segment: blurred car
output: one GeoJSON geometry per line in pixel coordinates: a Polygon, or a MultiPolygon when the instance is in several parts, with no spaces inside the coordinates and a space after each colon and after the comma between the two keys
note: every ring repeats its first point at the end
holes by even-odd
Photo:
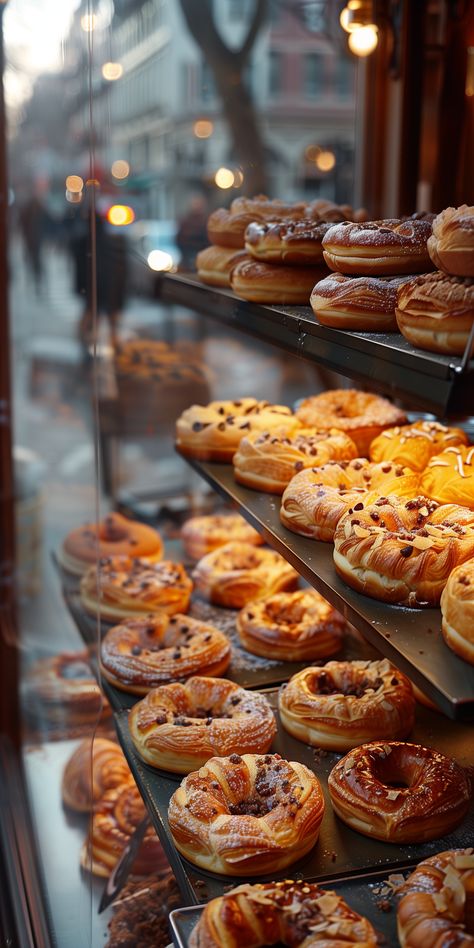
{"type": "Polygon", "coordinates": [[[129,225],[126,229],[126,237],[128,253],[128,263],[127,267],[129,292],[151,296],[155,295],[162,275],[166,272],[176,272],[181,259],[181,254],[176,242],[177,226],[176,221],[166,220],[138,220],[129,225]]]}

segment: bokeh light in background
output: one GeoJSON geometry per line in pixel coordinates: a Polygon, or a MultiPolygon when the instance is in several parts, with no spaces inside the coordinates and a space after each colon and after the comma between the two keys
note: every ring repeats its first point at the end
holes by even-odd
{"type": "Polygon", "coordinates": [[[126,160],[122,159],[117,159],[112,163],[111,168],[111,173],[114,178],[120,180],[124,180],[129,176],[130,172],[130,165],[126,160]]]}
{"type": "Polygon", "coordinates": [[[243,172],[239,169],[235,169],[233,173],[234,175],[234,180],[233,187],[235,188],[239,188],[243,185],[244,177],[243,172]]]}
{"type": "Polygon", "coordinates": [[[65,184],[66,186],[66,190],[72,193],[79,193],[83,190],[84,184],[82,177],[75,175],[69,175],[66,179],[65,184]]]}
{"type": "Polygon", "coordinates": [[[103,77],[108,81],[115,81],[119,79],[123,74],[123,67],[121,63],[115,62],[107,62],[103,64],[101,72],[103,77]]]}
{"type": "Polygon", "coordinates": [[[315,162],[322,150],[318,145],[311,144],[306,147],[304,152],[306,160],[310,162],[315,162]]]}
{"type": "Polygon", "coordinates": [[[331,171],[335,167],[336,161],[335,155],[332,151],[328,150],[320,150],[319,154],[316,156],[315,161],[316,166],[320,171],[327,172],[331,171]]]}
{"type": "Polygon", "coordinates": [[[169,271],[173,269],[174,265],[172,256],[167,252],[159,250],[153,250],[148,254],[147,260],[149,267],[154,271],[169,271]]]}
{"type": "Polygon", "coordinates": [[[194,135],[198,138],[203,139],[209,138],[212,134],[214,130],[214,126],[212,122],[213,121],[201,119],[195,122],[193,126],[193,131],[194,135]]]}
{"type": "Polygon", "coordinates": [[[234,173],[231,169],[224,167],[220,167],[216,172],[214,178],[215,183],[219,188],[224,189],[228,189],[234,185],[234,173]]]}
{"type": "Polygon", "coordinates": [[[97,23],[97,16],[94,14],[84,14],[81,18],[81,27],[84,32],[88,33],[92,32],[96,29],[97,23]]]}
{"type": "Polygon", "coordinates": [[[351,51],[357,56],[362,57],[369,55],[374,51],[378,43],[378,32],[377,27],[373,24],[369,24],[365,26],[360,26],[349,34],[348,45],[351,51]]]}
{"type": "Polygon", "coordinates": [[[72,204],[80,204],[82,200],[83,194],[82,190],[80,191],[71,191],[66,189],[65,194],[66,201],[72,204]]]}
{"type": "Polygon", "coordinates": [[[130,207],[125,205],[112,205],[107,212],[107,219],[109,223],[115,226],[125,226],[133,222],[135,218],[134,210],[130,207]]]}

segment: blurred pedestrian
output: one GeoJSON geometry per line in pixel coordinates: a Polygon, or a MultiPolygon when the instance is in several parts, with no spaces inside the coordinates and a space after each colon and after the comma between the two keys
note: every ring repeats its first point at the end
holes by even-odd
{"type": "Polygon", "coordinates": [[[196,253],[208,246],[207,225],[208,211],[204,196],[197,194],[192,197],[188,209],[178,223],[178,227],[176,241],[181,254],[180,269],[185,270],[194,269],[196,253]]]}
{"type": "Polygon", "coordinates": [[[34,194],[22,205],[19,211],[18,221],[23,243],[26,262],[29,269],[32,273],[37,294],[41,292],[44,275],[43,244],[48,232],[49,220],[48,212],[38,195],[34,194]]]}

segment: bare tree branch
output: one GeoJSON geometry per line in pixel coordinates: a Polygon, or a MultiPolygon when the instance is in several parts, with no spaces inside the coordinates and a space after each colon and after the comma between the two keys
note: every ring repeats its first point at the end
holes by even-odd
{"type": "Polygon", "coordinates": [[[243,64],[248,57],[258,34],[266,19],[268,11],[268,0],[257,0],[254,11],[254,15],[246,37],[238,54],[239,59],[243,64]]]}
{"type": "Polygon", "coordinates": [[[235,53],[225,44],[217,30],[213,16],[213,0],[202,0],[198,3],[194,0],[181,0],[181,7],[187,24],[191,34],[202,49],[206,51],[206,56],[210,58],[211,54],[221,59],[234,57],[235,53]]]}

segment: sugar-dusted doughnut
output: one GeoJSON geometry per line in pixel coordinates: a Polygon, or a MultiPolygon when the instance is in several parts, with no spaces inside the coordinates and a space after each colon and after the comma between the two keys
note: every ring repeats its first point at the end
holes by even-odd
{"type": "Polygon", "coordinates": [[[410,218],[406,220],[389,219],[366,223],[344,222],[335,224],[323,238],[324,258],[330,269],[349,275],[388,275],[420,273],[434,269],[427,247],[427,241],[432,232],[431,220],[410,218]]]}
{"type": "Polygon", "coordinates": [[[372,440],[386,428],[396,425],[404,424],[407,420],[405,413],[383,397],[353,389],[335,389],[305,399],[297,409],[296,416],[303,426],[329,429],[334,427],[345,431],[355,442],[359,455],[368,457],[369,447],[372,440]]]}

